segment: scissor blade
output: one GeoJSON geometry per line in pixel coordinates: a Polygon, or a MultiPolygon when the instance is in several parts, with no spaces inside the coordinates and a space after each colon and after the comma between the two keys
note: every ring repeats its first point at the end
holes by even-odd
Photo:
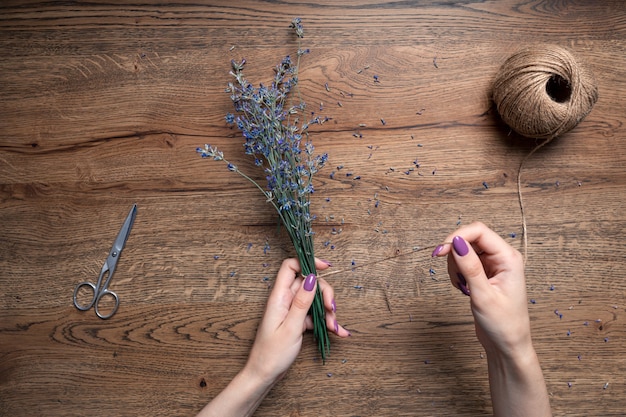
{"type": "Polygon", "coordinates": [[[123,225],[114,243],[111,253],[116,259],[124,247],[127,240],[129,236],[136,216],[137,210],[137,205],[134,203],[128,215],[125,220],[123,225]],[[115,252],[115,255],[112,254],[115,252]]]}

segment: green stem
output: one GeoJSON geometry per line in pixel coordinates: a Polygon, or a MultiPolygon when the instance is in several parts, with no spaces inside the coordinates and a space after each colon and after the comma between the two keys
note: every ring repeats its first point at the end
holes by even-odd
{"type": "MultiPolygon", "coordinates": [[[[311,236],[306,234],[308,232],[308,224],[305,228],[300,225],[296,226],[299,230],[303,231],[305,235],[300,238],[291,226],[295,223],[292,215],[289,221],[274,201],[274,197],[266,191],[254,180],[237,168],[233,170],[253,184],[259,189],[276,210],[283,224],[287,230],[297,255],[301,268],[302,275],[307,277],[310,273],[317,275],[317,271],[315,265],[314,247],[311,236]]],[[[324,364],[330,349],[330,342],[326,325],[323,298],[319,285],[318,285],[312,306],[309,312],[311,314],[314,326],[314,337],[318,344],[318,348],[324,364]]],[[[225,164],[230,164],[230,162],[224,159],[225,164]]]]}

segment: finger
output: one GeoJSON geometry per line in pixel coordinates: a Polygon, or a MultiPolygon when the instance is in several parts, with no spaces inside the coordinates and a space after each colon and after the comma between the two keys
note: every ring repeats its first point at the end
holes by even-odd
{"type": "Polygon", "coordinates": [[[301,284],[301,280],[295,279],[300,271],[300,266],[297,259],[290,258],[283,261],[277,274],[276,279],[269,297],[268,298],[265,316],[271,323],[281,323],[284,318],[287,314],[291,305],[294,295],[301,284]]]}
{"type": "Polygon", "coordinates": [[[305,322],[305,329],[308,330],[312,330],[314,329],[312,317],[309,313],[306,317],[305,322]]]}
{"type": "Polygon", "coordinates": [[[437,246],[433,252],[433,256],[444,256],[448,254],[452,251],[452,241],[455,236],[461,236],[481,253],[489,255],[497,255],[502,253],[508,256],[508,250],[514,249],[509,245],[496,233],[481,222],[475,222],[461,227],[449,235],[441,245],[437,246]]]}
{"type": "MultiPolygon", "coordinates": [[[[289,258],[284,260],[278,273],[276,285],[280,286],[282,288],[289,287],[294,295],[300,287],[301,283],[297,278],[301,271],[300,265],[297,259],[293,258],[289,258]]],[[[322,271],[329,268],[331,266],[330,262],[315,258],[315,264],[316,270],[322,271]]]]}
{"type": "MultiPolygon", "coordinates": [[[[302,276],[295,276],[297,277],[291,281],[290,287],[292,294],[294,296],[300,287],[302,280],[302,276]]],[[[316,270],[321,271],[327,269],[331,266],[330,262],[315,258],[315,262],[316,270]]],[[[299,268],[297,272],[301,272],[299,268]]]]}
{"type": "Polygon", "coordinates": [[[325,311],[325,315],[326,325],[329,330],[337,334],[339,331],[339,326],[336,317],[336,306],[334,298],[334,291],[332,287],[324,280],[320,278],[318,281],[318,285],[320,285],[320,290],[322,294],[323,302],[325,311]]]}
{"type": "MultiPolygon", "coordinates": [[[[352,333],[340,324],[338,324],[337,330],[335,333],[340,337],[348,337],[352,336],[352,333]]],[[[312,319],[310,315],[307,315],[305,322],[306,328],[308,330],[313,330],[313,327],[314,328],[312,319]]],[[[329,330],[334,331],[334,328],[329,330]]]]}
{"type": "Polygon", "coordinates": [[[289,288],[293,282],[293,279],[299,274],[301,270],[300,265],[297,259],[293,258],[288,258],[283,261],[279,270],[277,274],[274,286],[283,289],[289,288]]]}
{"type": "Polygon", "coordinates": [[[329,330],[341,337],[346,337],[351,335],[350,332],[338,324],[336,312],[337,312],[337,308],[334,297],[334,290],[330,284],[322,278],[318,278],[318,284],[322,293],[323,301],[325,312],[326,325],[329,330]]]}
{"type": "Polygon", "coordinates": [[[309,310],[313,302],[315,296],[317,285],[317,279],[315,274],[311,274],[305,277],[300,288],[296,293],[292,300],[291,305],[283,323],[289,332],[303,332],[306,327],[305,322],[309,310]]]}
{"type": "Polygon", "coordinates": [[[326,280],[322,278],[318,278],[318,285],[320,285],[320,290],[322,294],[323,302],[325,309],[330,312],[335,313],[336,311],[336,304],[334,298],[334,290],[330,284],[326,280]]]}
{"type": "Polygon", "coordinates": [[[470,296],[469,286],[465,277],[461,272],[459,272],[453,257],[449,255],[448,260],[448,272],[451,284],[466,296],[470,296]]]}
{"type": "Polygon", "coordinates": [[[320,258],[315,258],[315,263],[316,269],[321,271],[327,269],[332,266],[332,263],[326,260],[318,259],[320,258]]]}
{"type": "Polygon", "coordinates": [[[448,268],[451,280],[457,279],[455,286],[463,292],[472,293],[479,291],[488,291],[489,283],[482,262],[472,246],[461,236],[458,235],[452,238],[452,250],[451,254],[448,258],[448,268]]]}

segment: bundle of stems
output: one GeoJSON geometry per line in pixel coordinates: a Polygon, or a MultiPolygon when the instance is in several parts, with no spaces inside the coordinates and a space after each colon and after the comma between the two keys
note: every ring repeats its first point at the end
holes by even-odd
{"type": "MultiPolygon", "coordinates": [[[[275,209],[291,240],[301,267],[302,276],[316,274],[312,222],[314,218],[310,212],[310,196],[314,192],[313,177],[327,162],[328,154],[314,155],[314,147],[308,135],[308,126],[321,122],[317,117],[302,123],[298,116],[304,113],[305,105],[298,92],[298,70],[301,57],[310,51],[301,49],[303,30],[300,18],[296,18],[290,23],[298,38],[297,60],[295,64],[288,55],[276,66],[274,78],[269,86],[261,84],[256,89],[243,75],[245,60],[239,62],[231,61],[232,68],[231,74],[236,81],[229,83],[227,90],[234,105],[236,114],[226,114],[227,123],[236,125],[243,135],[245,153],[254,156],[256,165],[263,168],[268,183],[265,189],[225,158],[222,152],[208,144],[196,150],[204,157],[225,162],[229,170],[238,173],[255,185],[275,209]],[[291,104],[291,96],[296,91],[299,102],[291,104]]],[[[314,335],[323,361],[325,362],[330,346],[321,291],[318,285],[310,311],[314,327],[314,335]]]]}

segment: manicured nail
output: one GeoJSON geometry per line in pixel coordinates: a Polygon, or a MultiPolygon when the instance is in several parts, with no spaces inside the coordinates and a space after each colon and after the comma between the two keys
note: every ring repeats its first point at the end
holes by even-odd
{"type": "Polygon", "coordinates": [[[338,333],[339,327],[338,323],[335,319],[334,324],[334,329],[335,333],[338,333]]]}
{"type": "Polygon", "coordinates": [[[464,256],[468,254],[469,253],[469,249],[466,242],[465,241],[462,237],[459,236],[455,236],[452,243],[455,251],[459,256],[464,256]]]}
{"type": "Polygon", "coordinates": [[[470,296],[470,292],[468,288],[464,285],[463,284],[459,284],[459,288],[462,293],[467,296],[470,296]]]}
{"type": "Polygon", "coordinates": [[[337,312],[336,311],[336,304],[334,298],[333,298],[331,302],[331,308],[333,313],[337,312]]]}
{"type": "Polygon", "coordinates": [[[433,251],[431,256],[434,257],[438,256],[441,251],[443,250],[444,246],[442,245],[438,245],[433,251]]]}
{"type": "Polygon", "coordinates": [[[316,275],[314,274],[309,274],[305,279],[304,286],[303,286],[306,291],[311,291],[315,288],[316,280],[316,275]]]}
{"type": "Polygon", "coordinates": [[[459,280],[459,288],[461,292],[467,296],[471,295],[470,294],[470,292],[468,288],[467,287],[467,283],[465,278],[461,273],[457,273],[457,276],[459,280]]]}
{"type": "Polygon", "coordinates": [[[321,259],[321,261],[330,267],[334,266],[333,265],[331,262],[323,259],[321,259]]]}

